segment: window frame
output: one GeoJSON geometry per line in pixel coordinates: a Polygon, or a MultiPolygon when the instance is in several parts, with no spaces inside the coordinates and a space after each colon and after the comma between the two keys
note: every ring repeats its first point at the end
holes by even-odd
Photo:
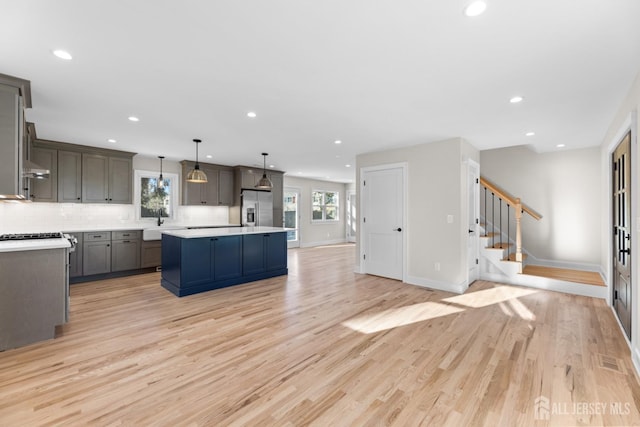
{"type": "Polygon", "coordinates": [[[334,190],[329,190],[311,189],[311,213],[310,218],[312,223],[320,224],[325,223],[335,223],[340,222],[340,191],[334,190]],[[326,214],[326,207],[335,207],[336,211],[336,215],[335,219],[327,219],[326,214]],[[336,204],[326,204],[326,194],[328,193],[336,194],[335,195],[336,204]],[[314,209],[317,205],[321,207],[322,217],[321,219],[313,219],[314,209]],[[319,205],[314,203],[314,193],[322,193],[322,204],[319,205]]]}
{"type": "MultiPolygon", "coordinates": [[[[148,221],[150,222],[157,221],[157,216],[151,217],[142,217],[141,207],[141,193],[142,185],[141,180],[144,178],[159,178],[159,171],[135,170],[134,177],[134,201],[136,220],[141,221],[148,221]]],[[[180,182],[179,175],[175,173],[167,173],[163,172],[163,180],[167,181],[171,181],[170,187],[172,190],[169,196],[169,216],[162,216],[162,219],[170,220],[174,220],[176,216],[176,208],[178,204],[179,190],[180,182]]]]}

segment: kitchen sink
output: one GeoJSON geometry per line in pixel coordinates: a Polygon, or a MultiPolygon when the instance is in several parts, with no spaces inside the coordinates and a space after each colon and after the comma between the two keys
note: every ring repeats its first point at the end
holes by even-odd
{"type": "Polygon", "coordinates": [[[158,227],[146,229],[143,230],[143,241],[157,240],[161,240],[162,231],[171,230],[183,229],[186,227],[178,227],[180,226],[173,227],[169,226],[165,227],[160,226],[162,227],[158,227]]]}

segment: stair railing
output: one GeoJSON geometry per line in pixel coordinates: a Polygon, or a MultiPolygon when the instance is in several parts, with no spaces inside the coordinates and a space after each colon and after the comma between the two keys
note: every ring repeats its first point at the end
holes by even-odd
{"type": "Polygon", "coordinates": [[[508,193],[486,179],[482,176],[479,181],[482,186],[484,206],[484,210],[485,232],[488,233],[489,229],[488,225],[489,217],[491,218],[491,233],[486,235],[491,236],[491,247],[496,248],[501,248],[507,250],[506,260],[512,260],[511,237],[511,225],[512,217],[511,212],[513,209],[513,220],[515,223],[515,251],[513,259],[518,265],[519,273],[522,273],[523,258],[522,249],[522,215],[526,213],[536,220],[540,220],[543,216],[522,203],[520,198],[513,197],[508,193]],[[503,233],[506,228],[506,242],[503,243],[503,233]],[[498,234],[496,231],[496,215],[498,222],[498,234]],[[503,205],[506,212],[506,219],[503,215],[503,205]],[[496,243],[496,233],[499,239],[496,243]],[[487,199],[490,193],[490,200],[487,199]]]}

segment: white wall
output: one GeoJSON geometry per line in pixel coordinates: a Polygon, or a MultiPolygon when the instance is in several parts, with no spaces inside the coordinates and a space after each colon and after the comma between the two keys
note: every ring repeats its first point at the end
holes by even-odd
{"type": "MultiPolygon", "coordinates": [[[[467,274],[467,264],[466,241],[467,231],[466,224],[467,204],[465,175],[463,171],[463,162],[467,157],[479,162],[479,154],[470,144],[459,138],[444,141],[379,152],[357,155],[357,183],[361,180],[361,168],[396,163],[407,163],[408,167],[407,210],[407,224],[405,224],[407,276],[404,280],[409,283],[459,292],[464,290],[467,274]],[[453,215],[453,223],[447,223],[447,215],[453,215]],[[435,263],[440,263],[440,271],[436,270],[435,263]]],[[[358,198],[358,213],[365,215],[360,209],[360,198],[358,198]]],[[[359,229],[357,242],[361,242],[359,229]]]]}
{"type": "Polygon", "coordinates": [[[300,190],[299,208],[299,227],[300,247],[306,247],[345,242],[345,226],[346,188],[345,184],[332,182],[301,178],[284,175],[284,188],[288,187],[295,188],[300,190]],[[312,222],[311,209],[311,191],[316,190],[334,191],[339,192],[339,221],[323,223],[312,222]]]}
{"type": "MultiPolygon", "coordinates": [[[[633,235],[631,253],[638,254],[640,231],[640,175],[639,171],[640,163],[640,157],[638,153],[638,134],[640,130],[638,124],[638,112],[640,108],[640,72],[639,72],[627,95],[621,104],[608,129],[601,145],[601,162],[603,173],[603,185],[600,202],[602,219],[601,230],[602,249],[600,254],[602,264],[608,277],[611,277],[612,270],[611,219],[611,152],[629,130],[631,131],[632,171],[632,198],[631,229],[637,231],[633,235]]],[[[640,372],[640,289],[638,285],[640,277],[639,257],[636,255],[632,257],[632,335],[631,339],[632,357],[637,372],[640,372]]]]}
{"type": "Polygon", "coordinates": [[[524,146],[484,150],[480,154],[482,176],[486,178],[515,197],[520,197],[522,202],[543,216],[539,222],[524,214],[522,224],[523,248],[540,261],[560,261],[577,264],[586,264],[598,270],[600,265],[601,237],[599,230],[602,219],[600,200],[602,181],[600,158],[600,151],[598,147],[542,153],[537,153],[524,146]]]}

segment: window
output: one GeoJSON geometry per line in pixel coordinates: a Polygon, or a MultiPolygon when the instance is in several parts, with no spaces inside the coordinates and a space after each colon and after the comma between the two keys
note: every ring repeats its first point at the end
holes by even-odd
{"type": "Polygon", "coordinates": [[[338,208],[339,194],[338,192],[322,191],[316,191],[318,190],[312,192],[312,221],[339,221],[339,212],[338,208]]]}
{"type": "Polygon", "coordinates": [[[137,210],[137,219],[158,218],[159,213],[162,218],[174,218],[174,213],[175,199],[177,195],[175,186],[178,181],[178,175],[164,172],[163,187],[158,186],[159,181],[158,172],[143,171],[135,170],[136,177],[135,202],[137,210]]]}

